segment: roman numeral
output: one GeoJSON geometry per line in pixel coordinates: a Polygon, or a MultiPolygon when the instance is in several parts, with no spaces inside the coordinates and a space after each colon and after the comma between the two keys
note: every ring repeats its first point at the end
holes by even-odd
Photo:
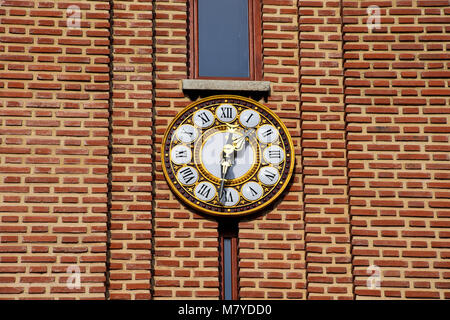
{"type": "Polygon", "coordinates": [[[202,121],[203,122],[203,126],[204,125],[210,121],[210,119],[206,113],[204,112],[203,112],[199,114],[198,115],[202,121]]]}
{"type": "Polygon", "coordinates": [[[182,179],[184,180],[185,184],[189,184],[195,177],[194,173],[191,168],[187,167],[188,168],[185,168],[180,171],[182,179]]]}
{"type": "Polygon", "coordinates": [[[276,175],[268,171],[265,171],[264,175],[269,179],[272,181],[274,181],[274,180],[276,176],[276,175]]]}
{"type": "Polygon", "coordinates": [[[221,117],[224,118],[232,118],[232,108],[230,107],[222,107],[221,111],[222,111],[221,117]]]}
{"type": "Polygon", "coordinates": [[[251,118],[252,118],[253,114],[252,112],[248,118],[247,117],[246,123],[248,123],[251,118]]]}
{"type": "Polygon", "coordinates": [[[271,128],[270,128],[261,134],[263,135],[261,136],[266,137],[272,134],[273,132],[271,128]]]}
{"type": "Polygon", "coordinates": [[[198,191],[199,194],[205,198],[208,198],[209,194],[211,190],[211,188],[210,187],[206,185],[202,185],[198,191]]]}
{"type": "Polygon", "coordinates": [[[233,197],[232,192],[226,192],[225,195],[225,202],[233,202],[233,197]]]}
{"type": "Polygon", "coordinates": [[[187,151],[185,150],[179,150],[181,151],[176,151],[175,157],[178,158],[186,158],[187,156],[187,151]]]}
{"type": "Polygon", "coordinates": [[[258,195],[258,192],[253,189],[254,188],[249,187],[250,192],[251,190],[252,196],[254,196],[258,195]]]}
{"type": "Polygon", "coordinates": [[[269,150],[268,152],[269,158],[275,158],[280,159],[281,157],[281,150],[269,150]]]}
{"type": "Polygon", "coordinates": [[[184,129],[183,128],[183,133],[185,133],[191,136],[192,137],[194,133],[192,132],[187,131],[184,129]]]}

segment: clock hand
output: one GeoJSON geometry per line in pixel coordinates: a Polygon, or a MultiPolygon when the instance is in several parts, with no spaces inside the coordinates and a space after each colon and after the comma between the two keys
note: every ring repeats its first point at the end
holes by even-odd
{"type": "Polygon", "coordinates": [[[220,202],[224,203],[222,201],[224,193],[224,185],[226,177],[226,176],[230,168],[234,163],[234,157],[235,149],[233,145],[232,144],[232,132],[230,132],[227,137],[227,141],[223,149],[222,153],[221,168],[222,166],[221,175],[220,186],[218,195],[219,197],[219,202],[220,202]]]}
{"type": "Polygon", "coordinates": [[[221,168],[222,166],[219,191],[218,193],[220,202],[223,203],[224,190],[224,186],[227,174],[229,170],[234,163],[235,153],[243,148],[244,143],[246,138],[250,135],[254,133],[255,129],[246,130],[245,134],[237,139],[233,139],[233,133],[235,132],[236,128],[230,125],[227,125],[229,129],[227,137],[227,141],[223,149],[222,153],[221,168]]]}
{"type": "Polygon", "coordinates": [[[222,164],[221,179],[219,191],[219,201],[223,203],[222,201],[224,194],[224,185],[226,177],[226,175],[228,171],[231,166],[231,163],[228,161],[226,160],[222,162],[222,164]]]}
{"type": "Polygon", "coordinates": [[[223,149],[221,165],[222,167],[219,194],[219,201],[223,203],[222,199],[224,195],[224,185],[227,174],[230,168],[234,163],[235,153],[243,148],[244,143],[246,138],[250,135],[254,133],[254,129],[247,130],[244,135],[234,140],[232,136],[235,130],[234,128],[230,128],[230,132],[227,137],[227,141],[223,149]]]}
{"type": "Polygon", "coordinates": [[[246,138],[253,134],[256,131],[253,129],[248,129],[250,130],[246,130],[243,136],[239,137],[240,138],[233,139],[233,144],[235,148],[236,151],[238,151],[242,149],[245,141],[246,141],[246,138]]]}

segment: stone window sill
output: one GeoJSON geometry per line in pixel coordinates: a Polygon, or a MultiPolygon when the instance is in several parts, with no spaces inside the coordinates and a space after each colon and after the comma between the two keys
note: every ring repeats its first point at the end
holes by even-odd
{"type": "Polygon", "coordinates": [[[251,81],[229,80],[214,80],[192,79],[183,79],[182,82],[182,87],[184,91],[198,92],[203,91],[213,91],[218,92],[220,91],[243,92],[264,94],[268,94],[270,91],[270,81],[251,81]]]}

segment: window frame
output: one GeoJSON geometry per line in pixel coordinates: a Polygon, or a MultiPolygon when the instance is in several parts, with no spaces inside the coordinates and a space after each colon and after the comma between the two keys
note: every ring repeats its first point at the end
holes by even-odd
{"type": "Polygon", "coordinates": [[[248,21],[249,31],[249,77],[199,77],[199,66],[198,59],[199,55],[198,36],[198,0],[189,0],[189,79],[218,80],[227,80],[258,81],[262,80],[262,32],[261,23],[262,7],[261,0],[248,0],[248,13],[249,17],[248,21]]]}
{"type": "Polygon", "coordinates": [[[231,273],[231,300],[239,300],[239,268],[238,245],[238,227],[237,223],[222,221],[220,221],[218,230],[219,234],[219,263],[220,271],[219,275],[220,291],[220,299],[225,301],[225,269],[224,262],[225,258],[224,253],[224,240],[229,238],[231,247],[231,259],[230,263],[231,273]]]}
{"type": "Polygon", "coordinates": [[[220,264],[221,270],[220,285],[221,283],[220,298],[221,300],[225,300],[225,278],[224,271],[225,273],[224,258],[224,238],[231,240],[231,265],[229,266],[231,269],[231,300],[239,300],[238,293],[238,269],[237,262],[238,264],[237,253],[237,241],[236,237],[224,236],[220,236],[220,257],[221,255],[220,264]]]}

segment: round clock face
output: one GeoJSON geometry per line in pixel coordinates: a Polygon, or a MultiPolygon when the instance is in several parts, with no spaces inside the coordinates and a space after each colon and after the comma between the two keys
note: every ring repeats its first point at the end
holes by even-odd
{"type": "Polygon", "coordinates": [[[273,202],[282,192],[287,185],[292,174],[294,165],[294,153],[292,140],[286,128],[278,117],[266,107],[250,99],[236,96],[213,96],[193,103],[180,112],[168,127],[162,143],[162,156],[163,172],[170,187],[184,202],[196,209],[206,213],[217,215],[242,215],[257,211],[273,202]]]}

